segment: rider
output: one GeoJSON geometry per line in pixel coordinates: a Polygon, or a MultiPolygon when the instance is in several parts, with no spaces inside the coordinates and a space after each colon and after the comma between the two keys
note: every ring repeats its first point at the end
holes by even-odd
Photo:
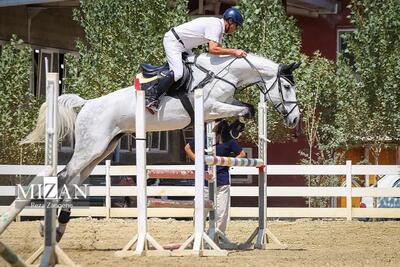
{"type": "Polygon", "coordinates": [[[164,35],[163,44],[169,65],[170,71],[164,76],[160,78],[157,85],[148,92],[147,106],[150,107],[158,104],[158,99],[164,91],[168,90],[172,84],[182,78],[183,74],[183,70],[182,53],[187,52],[190,54],[192,49],[208,43],[208,53],[216,55],[230,55],[238,57],[246,57],[246,52],[240,49],[226,48],[221,46],[223,33],[233,34],[243,23],[243,18],[239,10],[235,8],[228,8],[224,13],[222,19],[214,17],[201,17],[173,28],[164,35]]]}

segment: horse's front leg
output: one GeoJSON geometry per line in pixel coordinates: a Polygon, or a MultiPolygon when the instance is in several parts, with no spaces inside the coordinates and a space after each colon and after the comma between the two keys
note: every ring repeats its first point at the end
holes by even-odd
{"type": "Polygon", "coordinates": [[[206,113],[206,118],[204,118],[208,121],[214,120],[219,118],[236,117],[234,116],[246,117],[250,117],[252,114],[252,109],[247,106],[241,106],[229,104],[221,102],[216,102],[209,108],[209,112],[206,113]]]}
{"type": "Polygon", "coordinates": [[[250,111],[250,115],[249,117],[251,118],[255,116],[255,110],[254,106],[248,103],[246,103],[236,99],[233,99],[232,104],[233,105],[239,106],[248,107],[250,111]]]}

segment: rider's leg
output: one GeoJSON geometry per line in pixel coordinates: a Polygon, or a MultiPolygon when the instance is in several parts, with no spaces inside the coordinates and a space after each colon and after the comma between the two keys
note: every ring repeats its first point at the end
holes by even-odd
{"type": "Polygon", "coordinates": [[[161,78],[160,76],[158,79],[157,84],[154,85],[150,88],[146,90],[146,106],[150,108],[156,109],[158,108],[159,98],[165,92],[171,87],[174,82],[174,73],[171,69],[170,71],[160,73],[161,78]]]}
{"type": "Polygon", "coordinates": [[[146,106],[148,107],[152,107],[157,109],[157,107],[159,100],[158,100],[160,96],[170,88],[174,82],[174,73],[171,69],[169,72],[159,74],[162,76],[158,78],[158,83],[153,86],[146,91],[146,106]]]}
{"type": "Polygon", "coordinates": [[[147,90],[146,95],[146,106],[150,108],[157,109],[158,102],[159,97],[171,87],[174,82],[182,78],[183,74],[183,70],[182,53],[185,50],[182,48],[180,43],[173,39],[167,34],[164,37],[163,43],[170,69],[169,73],[162,73],[163,77],[159,77],[158,83],[151,88],[147,90]]]}
{"type": "Polygon", "coordinates": [[[167,60],[170,68],[174,73],[174,81],[177,81],[182,78],[183,74],[183,70],[182,53],[186,51],[183,47],[170,32],[167,32],[164,37],[163,42],[164,49],[165,51],[167,60]]]}

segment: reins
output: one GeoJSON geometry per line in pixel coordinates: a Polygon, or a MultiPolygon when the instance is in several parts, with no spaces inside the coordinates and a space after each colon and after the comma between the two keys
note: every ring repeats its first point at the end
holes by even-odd
{"type": "Polygon", "coordinates": [[[249,65],[252,69],[256,71],[260,78],[260,80],[256,82],[248,84],[242,87],[238,88],[235,84],[218,75],[229,67],[239,58],[236,57],[217,73],[216,74],[210,70],[207,69],[197,63],[198,56],[196,55],[194,62],[189,64],[194,64],[198,69],[205,73],[206,73],[206,77],[197,84],[191,91],[202,88],[214,79],[220,80],[230,85],[237,91],[242,91],[254,85],[258,87],[259,91],[263,93],[266,102],[267,98],[273,103],[270,92],[277,82],[278,84],[278,89],[280,94],[281,100],[277,105],[273,104],[273,108],[285,118],[291,114],[297,106],[297,101],[287,101],[284,99],[281,82],[280,78],[282,77],[292,85],[293,85],[285,76],[280,74],[282,65],[279,65],[278,72],[275,80],[269,88],[266,87],[266,83],[263,77],[260,72],[257,68],[247,57],[242,57],[249,65]],[[295,104],[290,111],[287,111],[284,104],[295,104]],[[283,107],[283,112],[278,108],[281,106],[283,107]]]}

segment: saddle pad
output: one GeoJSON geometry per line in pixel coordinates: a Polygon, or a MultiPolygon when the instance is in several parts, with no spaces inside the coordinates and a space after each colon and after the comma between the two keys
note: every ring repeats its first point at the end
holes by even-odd
{"type": "Polygon", "coordinates": [[[136,79],[138,79],[140,83],[140,84],[144,84],[154,81],[158,79],[158,76],[156,75],[152,77],[148,78],[145,78],[142,73],[140,73],[136,75],[136,79]]]}

